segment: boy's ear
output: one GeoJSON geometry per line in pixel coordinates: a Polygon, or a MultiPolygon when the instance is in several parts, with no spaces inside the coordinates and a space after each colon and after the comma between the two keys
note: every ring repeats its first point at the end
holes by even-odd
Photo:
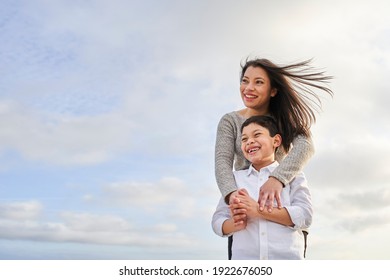
{"type": "Polygon", "coordinates": [[[276,148],[280,146],[282,142],[282,139],[280,134],[276,134],[273,138],[274,138],[274,148],[276,148]]]}

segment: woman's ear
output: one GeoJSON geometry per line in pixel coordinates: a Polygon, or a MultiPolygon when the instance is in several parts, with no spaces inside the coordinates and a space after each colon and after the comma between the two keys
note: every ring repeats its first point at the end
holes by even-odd
{"type": "Polygon", "coordinates": [[[272,88],[271,91],[271,97],[273,97],[277,95],[278,91],[276,88],[272,88]]]}

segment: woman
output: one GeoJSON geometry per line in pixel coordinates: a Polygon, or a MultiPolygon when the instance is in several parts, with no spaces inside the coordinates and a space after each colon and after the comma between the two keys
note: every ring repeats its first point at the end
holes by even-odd
{"type": "Polygon", "coordinates": [[[242,124],[247,118],[257,115],[270,115],[276,119],[282,135],[283,145],[276,153],[276,159],[280,164],[271,174],[269,178],[260,189],[258,202],[261,212],[267,205],[267,210],[271,212],[273,207],[273,201],[276,200],[278,208],[282,208],[280,196],[283,185],[288,184],[305,165],[314,153],[314,148],[311,138],[310,127],[315,121],[315,110],[321,108],[321,103],[319,97],[313,90],[321,90],[333,96],[333,91],[325,85],[332,77],[324,75],[324,72],[314,71],[310,65],[311,60],[304,61],[284,66],[279,66],[266,59],[255,59],[246,61],[242,68],[240,79],[240,92],[245,108],[241,110],[228,113],[223,116],[218,125],[215,152],[215,172],[217,184],[226,203],[230,203],[239,189],[246,186],[236,186],[232,170],[240,170],[248,168],[249,162],[245,159],[241,150],[241,140],[240,129],[242,124]]]}

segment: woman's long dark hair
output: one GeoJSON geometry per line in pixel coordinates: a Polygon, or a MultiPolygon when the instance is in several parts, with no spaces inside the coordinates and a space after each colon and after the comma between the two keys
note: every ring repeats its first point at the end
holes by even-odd
{"type": "Polygon", "coordinates": [[[319,97],[313,90],[318,89],[327,93],[333,96],[332,90],[326,84],[334,77],[325,75],[323,71],[315,71],[310,65],[311,59],[289,65],[279,66],[266,59],[257,59],[247,60],[241,66],[242,70],[240,80],[241,81],[248,67],[260,67],[266,71],[270,80],[271,87],[277,89],[277,95],[271,98],[269,110],[271,115],[276,119],[283,139],[283,148],[288,151],[294,138],[298,135],[310,136],[310,127],[316,120],[315,112],[321,108],[321,101],[319,97]]]}

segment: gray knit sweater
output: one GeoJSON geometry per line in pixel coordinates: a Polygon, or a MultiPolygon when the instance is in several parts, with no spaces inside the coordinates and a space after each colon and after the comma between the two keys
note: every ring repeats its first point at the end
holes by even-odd
{"type": "MultiPolygon", "coordinates": [[[[223,197],[236,190],[237,188],[232,170],[240,170],[248,168],[250,164],[245,158],[241,150],[241,135],[240,130],[245,118],[237,112],[232,112],[224,115],[221,119],[218,125],[215,149],[215,173],[217,184],[223,197]]],[[[281,164],[269,175],[274,177],[284,184],[288,184],[304,166],[314,153],[314,146],[312,140],[303,136],[297,136],[292,143],[292,147],[287,155],[281,146],[276,153],[276,160],[281,164]]]]}

